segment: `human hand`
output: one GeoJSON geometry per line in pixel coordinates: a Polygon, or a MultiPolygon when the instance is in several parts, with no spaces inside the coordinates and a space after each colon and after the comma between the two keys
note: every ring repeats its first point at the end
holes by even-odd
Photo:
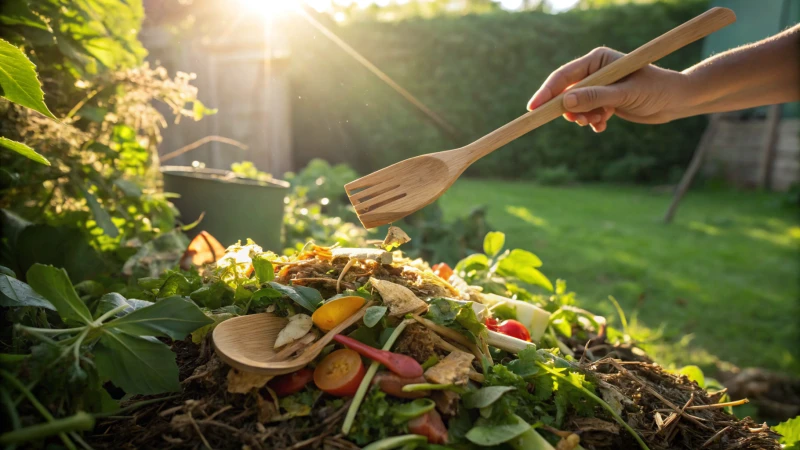
{"type": "Polygon", "coordinates": [[[682,73],[650,65],[609,86],[599,86],[571,89],[569,87],[623,56],[622,53],[603,47],[595,49],[586,55],[563,66],[551,74],[527,104],[528,111],[540,106],[566,90],[570,91],[563,99],[563,106],[568,112],[563,115],[568,121],[575,122],[582,126],[590,125],[593,130],[598,133],[605,130],[609,119],[615,115],[632,122],[652,124],[665,123],[682,116],[680,110],[689,98],[687,77],[682,73]]]}

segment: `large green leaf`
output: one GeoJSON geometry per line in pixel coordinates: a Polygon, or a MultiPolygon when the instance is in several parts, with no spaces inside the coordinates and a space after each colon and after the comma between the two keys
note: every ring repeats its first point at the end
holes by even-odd
{"type": "Polygon", "coordinates": [[[134,311],[122,317],[106,323],[103,327],[117,329],[136,336],[166,336],[176,339],[182,339],[187,335],[199,328],[213,322],[191,301],[178,296],[174,296],[160,300],[152,305],[134,311]]]}
{"type": "Polygon", "coordinates": [[[315,289],[302,286],[289,286],[280,284],[275,282],[271,282],[270,285],[282,294],[288,297],[307,310],[311,312],[314,312],[322,301],[323,300],[321,294],[315,289]]]}
{"type": "Polygon", "coordinates": [[[4,137],[0,137],[0,145],[36,162],[49,166],[50,162],[43,156],[30,147],[20,142],[14,141],[4,137]]]}
{"type": "Polygon", "coordinates": [[[800,449],[800,416],[793,418],[781,423],[773,427],[773,430],[781,435],[780,443],[785,445],[784,450],[796,450],[800,449]]]}
{"type": "Polygon", "coordinates": [[[0,275],[0,305],[7,307],[18,307],[27,306],[40,307],[52,310],[56,310],[53,304],[33,290],[29,285],[14,278],[4,275],[0,275]]]}
{"type": "Polygon", "coordinates": [[[530,252],[519,249],[513,249],[507,257],[503,258],[498,264],[496,273],[501,276],[510,276],[515,277],[528,284],[541,286],[553,292],[553,286],[549,279],[536,268],[542,265],[541,261],[537,256],[530,252]]]}
{"type": "Polygon", "coordinates": [[[107,379],[129,394],[151,395],[166,392],[180,391],[179,373],[176,361],[176,356],[167,345],[152,337],[136,337],[117,330],[105,330],[94,349],[95,362],[98,372],[103,379],[107,379]]]}
{"type": "Polygon", "coordinates": [[[44,93],[41,88],[37,75],[35,66],[19,48],[4,40],[0,39],[0,95],[11,101],[34,110],[48,117],[55,119],[55,117],[49,110],[44,102],[44,93]]]}
{"type": "Polygon", "coordinates": [[[27,282],[34,290],[52,303],[65,323],[69,322],[83,324],[88,324],[92,322],[92,317],[90,311],[77,295],[65,270],[37,263],[30,267],[26,275],[27,282]]]}
{"type": "Polygon", "coordinates": [[[121,317],[134,311],[154,304],[153,302],[135,299],[127,299],[121,295],[115,292],[112,292],[104,295],[100,298],[95,309],[94,317],[96,318],[118,307],[125,305],[125,309],[117,313],[115,317],[121,317]]]}
{"type": "Polygon", "coordinates": [[[98,201],[94,194],[84,187],[80,186],[80,189],[82,194],[86,200],[88,205],[97,224],[103,231],[107,235],[115,239],[119,234],[119,230],[113,222],[109,214],[103,206],[98,201]]]}

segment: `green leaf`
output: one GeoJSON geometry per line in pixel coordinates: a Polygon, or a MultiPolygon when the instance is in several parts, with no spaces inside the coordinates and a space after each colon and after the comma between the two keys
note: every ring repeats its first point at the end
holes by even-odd
{"type": "Polygon", "coordinates": [[[679,369],[678,373],[681,375],[684,375],[692,381],[695,381],[701,388],[705,388],[706,386],[705,378],[702,370],[698,366],[694,365],[688,365],[679,369]]]}
{"type": "Polygon", "coordinates": [[[537,268],[542,266],[542,261],[534,254],[528,251],[520,249],[513,249],[510,253],[503,261],[509,264],[526,267],[532,267],[537,268]]]}
{"type": "Polygon", "coordinates": [[[370,306],[366,311],[364,316],[363,321],[366,326],[370,328],[374,327],[383,317],[386,313],[388,308],[385,306],[370,306]]]}
{"type": "Polygon", "coordinates": [[[779,441],[782,444],[786,446],[783,450],[796,450],[800,449],[800,416],[798,416],[793,418],[772,427],[774,431],[782,436],[779,441]]]}
{"type": "Polygon", "coordinates": [[[393,422],[396,424],[402,423],[424,414],[434,409],[436,404],[433,400],[426,398],[419,398],[421,399],[416,399],[408,403],[394,405],[390,410],[393,416],[393,422]]]}
{"type": "Polygon", "coordinates": [[[475,271],[488,269],[488,259],[486,255],[481,253],[477,253],[468,256],[460,261],[456,266],[454,270],[457,272],[463,272],[468,273],[472,271],[475,271]]]}
{"type": "Polygon", "coordinates": [[[127,180],[122,178],[116,178],[112,183],[124,193],[126,197],[133,198],[137,198],[142,196],[142,190],[139,185],[132,181],[127,180]]]}
{"type": "Polygon", "coordinates": [[[39,307],[52,310],[56,310],[52,303],[34,291],[29,285],[14,278],[4,275],[0,275],[0,302],[0,306],[11,307],[17,307],[28,306],[39,307]]]}
{"type": "Polygon", "coordinates": [[[38,79],[35,66],[19,48],[4,40],[0,39],[0,95],[11,101],[34,110],[52,119],[56,119],[47,107],[44,101],[44,94],[38,79]]]}
{"type": "Polygon", "coordinates": [[[183,296],[189,295],[197,289],[188,278],[181,274],[176,272],[168,276],[159,289],[157,298],[162,298],[171,297],[176,295],[183,296]]]}
{"type": "Polygon", "coordinates": [[[523,378],[527,378],[536,375],[540,370],[538,366],[536,366],[535,362],[527,360],[518,359],[510,361],[507,365],[508,370],[517,375],[523,378]]]}
{"type": "Polygon", "coordinates": [[[535,268],[541,266],[541,261],[533,254],[524,250],[513,249],[508,256],[500,261],[497,268],[497,274],[504,277],[514,277],[528,284],[541,286],[553,292],[553,285],[545,275],[535,268]]]}
{"type": "Polygon", "coordinates": [[[270,261],[266,259],[266,257],[262,255],[258,255],[252,259],[252,262],[257,281],[261,284],[271,282],[274,278],[274,269],[270,261]]]}
{"type": "Polygon", "coordinates": [[[280,292],[284,296],[288,297],[305,309],[311,312],[314,312],[323,300],[321,294],[315,289],[302,286],[289,286],[280,284],[276,282],[270,282],[269,284],[276,290],[280,292]]]}
{"type": "Polygon", "coordinates": [[[504,245],[505,241],[505,234],[501,232],[489,232],[485,237],[483,244],[484,252],[489,258],[491,258],[498,254],[502,249],[504,245]]]}
{"type": "Polygon", "coordinates": [[[473,443],[483,446],[494,446],[513,439],[527,431],[531,427],[524,420],[515,414],[511,414],[509,422],[501,424],[487,423],[481,419],[475,423],[484,423],[473,428],[466,434],[466,438],[473,443]]]}
{"type": "Polygon", "coordinates": [[[106,210],[98,201],[96,197],[87,189],[82,186],[78,186],[83,196],[86,200],[88,206],[91,211],[96,223],[103,231],[107,235],[115,239],[119,235],[119,231],[106,210]]]}
{"type": "Polygon", "coordinates": [[[105,330],[94,349],[95,363],[100,376],[111,381],[115,385],[121,388],[128,394],[152,395],[167,392],[175,392],[180,390],[179,373],[175,355],[167,345],[152,337],[136,337],[117,330],[105,330]]]}
{"type": "Polygon", "coordinates": [[[213,322],[191,301],[178,296],[163,299],[149,306],[134,311],[122,317],[103,324],[104,328],[113,328],[137,336],[166,336],[175,339],[182,339],[197,329],[213,322]]]}
{"type": "Polygon", "coordinates": [[[36,162],[49,166],[52,164],[43,156],[30,147],[23,143],[11,140],[4,137],[0,137],[0,145],[21,155],[36,162]]]}
{"type": "Polygon", "coordinates": [[[128,306],[123,310],[115,315],[117,317],[121,317],[134,311],[154,304],[153,302],[135,299],[127,299],[115,292],[112,292],[104,295],[100,298],[95,309],[94,317],[96,318],[122,305],[128,306]]]}
{"type": "Polygon", "coordinates": [[[38,15],[34,14],[27,0],[5,0],[0,7],[0,23],[7,25],[20,25],[39,29],[52,34],[52,29],[38,15]]]}
{"type": "Polygon", "coordinates": [[[34,290],[52,303],[65,323],[70,322],[82,324],[89,324],[93,321],[91,314],[87,307],[80,299],[75,291],[65,270],[36,263],[25,274],[29,284],[34,290]]]}
{"type": "Polygon", "coordinates": [[[490,386],[466,393],[463,397],[464,406],[473,409],[478,409],[488,407],[498,400],[504,393],[515,390],[517,388],[510,386],[490,386]]]}
{"type": "Polygon", "coordinates": [[[218,109],[214,108],[214,109],[207,108],[202,102],[198,100],[194,100],[193,105],[193,117],[195,121],[201,120],[204,116],[209,115],[213,115],[217,113],[218,109]]]}

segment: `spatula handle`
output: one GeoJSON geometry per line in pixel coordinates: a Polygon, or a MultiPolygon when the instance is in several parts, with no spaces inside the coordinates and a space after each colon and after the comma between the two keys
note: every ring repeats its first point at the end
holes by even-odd
{"type": "MultiPolygon", "coordinates": [[[[720,7],[715,7],[654,39],[578,82],[574,87],[605,86],[613,83],[685,46],[702,38],[734,22],[736,18],[732,10],[720,7]]],[[[473,156],[472,162],[548,122],[552,121],[566,112],[562,103],[564,92],[536,109],[520,117],[471,144],[473,156]]]]}

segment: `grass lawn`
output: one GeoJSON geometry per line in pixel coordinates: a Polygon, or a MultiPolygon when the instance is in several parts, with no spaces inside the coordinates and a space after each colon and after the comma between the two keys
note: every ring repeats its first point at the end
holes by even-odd
{"type": "Polygon", "coordinates": [[[506,232],[506,248],[524,248],[537,254],[544,263],[542,271],[552,279],[565,279],[569,290],[576,292],[581,306],[606,316],[616,327],[620,324],[607,295],[613,295],[634,322],[635,335],[648,336],[647,350],[664,365],[697,364],[713,373],[717,359],[745,367],[756,366],[800,374],[800,354],[798,328],[800,313],[800,221],[795,210],[780,207],[780,197],[769,193],[701,190],[690,192],[681,205],[672,226],[660,221],[669,203],[670,193],[656,193],[652,188],[591,185],[572,187],[543,187],[531,183],[464,179],[457,182],[440,201],[448,219],[479,205],[489,205],[488,222],[496,230],[506,232]]]}

